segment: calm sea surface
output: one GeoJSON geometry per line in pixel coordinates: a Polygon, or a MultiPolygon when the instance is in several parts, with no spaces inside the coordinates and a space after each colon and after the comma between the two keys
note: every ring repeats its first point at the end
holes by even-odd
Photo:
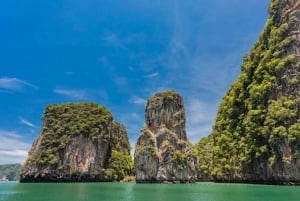
{"type": "Polygon", "coordinates": [[[146,184],[124,183],[58,183],[42,184],[44,183],[34,184],[6,183],[0,183],[0,201],[300,201],[300,187],[278,186],[253,185],[233,184],[195,183],[197,184],[146,184]]]}

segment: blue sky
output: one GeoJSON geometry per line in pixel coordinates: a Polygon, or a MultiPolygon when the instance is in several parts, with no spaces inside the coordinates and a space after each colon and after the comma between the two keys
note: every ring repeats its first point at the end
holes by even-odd
{"type": "Polygon", "coordinates": [[[89,0],[67,0],[61,1],[45,0],[41,1],[33,0],[10,0],[0,2],[0,98],[1,102],[0,113],[0,164],[19,162],[23,163],[33,141],[39,134],[42,123],[41,118],[46,105],[56,103],[92,101],[108,107],[116,120],[124,124],[127,128],[130,140],[133,147],[144,123],[144,107],[147,99],[155,93],[169,89],[174,89],[183,96],[186,108],[187,122],[186,130],[190,141],[194,143],[210,133],[220,101],[239,74],[243,55],[247,53],[258,37],[264,26],[267,16],[268,0],[189,0],[185,1],[175,0],[125,0],[121,1],[89,0]]]}

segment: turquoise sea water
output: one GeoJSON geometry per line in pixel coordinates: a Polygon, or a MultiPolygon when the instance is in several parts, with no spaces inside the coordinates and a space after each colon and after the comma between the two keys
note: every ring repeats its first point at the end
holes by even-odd
{"type": "Polygon", "coordinates": [[[300,201],[300,187],[282,186],[251,185],[239,184],[223,184],[207,183],[185,184],[146,184],[124,183],[50,183],[46,184],[42,183],[31,184],[11,183],[0,183],[0,201],[300,201]]]}

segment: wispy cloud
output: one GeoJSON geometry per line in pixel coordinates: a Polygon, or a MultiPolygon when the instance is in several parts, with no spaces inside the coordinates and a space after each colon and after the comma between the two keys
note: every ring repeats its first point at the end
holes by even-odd
{"type": "Polygon", "coordinates": [[[31,146],[31,144],[25,143],[22,137],[22,135],[16,132],[12,131],[0,130],[0,164],[17,163],[22,163],[26,160],[27,154],[31,146]]]}
{"type": "MultiPolygon", "coordinates": [[[[211,133],[220,100],[224,95],[239,73],[243,54],[245,54],[256,37],[257,33],[231,32],[231,30],[224,30],[227,36],[220,37],[212,32],[203,29],[204,25],[212,25],[206,28],[214,30],[223,30],[226,26],[226,19],[222,19],[225,23],[222,25],[219,20],[205,22],[202,14],[198,14],[202,12],[203,7],[195,7],[194,3],[188,3],[179,1],[175,1],[168,5],[170,9],[168,25],[172,27],[168,39],[163,41],[164,47],[158,54],[146,55],[139,54],[140,58],[139,66],[136,70],[142,69],[143,78],[155,78],[159,76],[154,82],[150,79],[143,79],[140,95],[142,97],[135,96],[130,98],[129,102],[138,105],[146,104],[144,97],[150,96],[159,91],[164,91],[172,88],[179,92],[185,99],[187,122],[186,128],[189,139],[194,143],[198,141],[202,137],[206,136],[211,133]]],[[[206,14],[213,18],[215,14],[208,13],[206,14]]],[[[207,1],[206,4],[214,5],[207,1]]],[[[136,91],[130,94],[137,94],[136,91]]],[[[159,30],[156,34],[159,35],[159,30]]],[[[134,68],[130,67],[131,71],[134,68]]],[[[114,37],[109,39],[115,39],[114,37]]]]}
{"type": "MultiPolygon", "coordinates": [[[[164,79],[165,85],[178,86],[178,88],[186,88],[193,93],[206,90],[205,91],[219,97],[224,95],[228,88],[236,78],[240,71],[240,64],[242,61],[242,56],[247,52],[253,41],[255,41],[258,34],[257,30],[246,33],[239,29],[235,31],[225,30],[227,36],[229,35],[228,39],[202,29],[205,25],[209,24],[209,29],[216,30],[222,29],[223,24],[230,23],[231,18],[228,17],[217,21],[213,20],[208,22],[203,21],[203,12],[202,7],[195,7],[193,3],[189,3],[178,1],[174,1],[171,5],[172,11],[170,14],[172,17],[171,25],[173,28],[170,39],[168,42],[168,47],[160,56],[160,65],[166,70],[168,79],[164,79]],[[195,26],[195,20],[197,23],[200,26],[195,26]],[[190,15],[185,14],[190,11],[190,15]]],[[[215,18],[215,14],[207,13],[206,18],[215,18]]],[[[230,16],[230,12],[225,12],[225,14],[230,16]]],[[[210,7],[214,4],[209,3],[210,7]]],[[[218,9],[223,12],[219,6],[218,9]]]]}
{"type": "Polygon", "coordinates": [[[20,123],[28,126],[33,128],[37,128],[36,125],[35,125],[29,121],[23,118],[24,117],[19,117],[20,123]]]}
{"type": "Polygon", "coordinates": [[[135,104],[140,104],[145,105],[147,101],[146,100],[142,98],[137,96],[134,96],[128,101],[135,104]]]}
{"type": "Polygon", "coordinates": [[[186,108],[187,123],[186,127],[188,136],[191,141],[191,142],[195,143],[199,141],[202,137],[206,136],[211,133],[212,129],[212,125],[216,114],[217,106],[218,103],[208,103],[203,101],[199,98],[193,98],[188,101],[186,105],[187,109],[186,108]]]}
{"type": "Polygon", "coordinates": [[[0,155],[3,155],[15,157],[27,157],[28,153],[28,151],[16,149],[12,150],[0,150],[0,155]]]}
{"type": "Polygon", "coordinates": [[[73,89],[59,88],[55,88],[54,91],[54,93],[65,96],[72,98],[84,100],[82,99],[88,99],[89,97],[86,91],[81,89],[73,89]]]}
{"type": "Polygon", "coordinates": [[[38,87],[28,82],[18,78],[15,78],[4,77],[0,78],[0,92],[4,90],[5,91],[21,91],[25,88],[27,87],[35,89],[39,88],[38,87]]]}
{"type": "MultiPolygon", "coordinates": [[[[247,51],[258,34],[249,32],[246,34],[242,33],[240,38],[236,37],[228,38],[228,41],[221,41],[207,40],[207,38],[218,39],[216,35],[210,36],[206,36],[206,32],[199,26],[194,26],[195,21],[202,23],[197,9],[190,7],[195,5],[193,4],[182,3],[175,0],[172,6],[172,19],[171,26],[174,28],[166,49],[157,58],[155,66],[161,66],[163,71],[160,71],[162,79],[155,83],[151,82],[144,89],[150,88],[151,94],[159,91],[163,91],[171,87],[180,93],[185,99],[187,122],[186,128],[188,136],[191,142],[196,143],[201,138],[211,133],[220,100],[224,95],[230,86],[236,79],[240,71],[240,64],[242,61],[242,57],[247,51]],[[186,15],[186,8],[189,8],[189,12],[194,12],[190,15],[186,15]],[[218,44],[222,43],[222,47],[218,50],[218,44]],[[194,20],[189,19],[192,15],[194,20]]],[[[220,23],[218,21],[209,23],[220,23]]],[[[227,32],[228,35],[233,32],[227,32]]]]}
{"type": "Polygon", "coordinates": [[[122,49],[123,49],[127,50],[126,46],[124,44],[121,40],[121,38],[114,33],[109,33],[105,35],[102,39],[104,41],[109,45],[115,48],[122,49]]]}
{"type": "MultiPolygon", "coordinates": [[[[211,39],[218,39],[218,35],[206,36],[207,32],[191,23],[198,21],[200,25],[202,22],[198,10],[189,6],[195,4],[183,3],[179,1],[174,1],[171,14],[173,18],[171,25],[173,29],[167,48],[159,57],[157,66],[161,66],[165,72],[164,77],[167,79],[161,79],[157,83],[151,83],[152,89],[164,88],[170,86],[182,94],[185,100],[187,120],[186,131],[191,142],[196,143],[201,138],[211,133],[220,100],[225,94],[229,87],[236,79],[240,71],[240,64],[242,61],[242,57],[248,50],[252,42],[257,37],[257,33],[248,32],[244,33],[231,32],[226,29],[227,35],[237,35],[237,37],[229,37],[227,41],[223,36],[222,41],[216,41],[211,39]],[[191,12],[191,15],[186,15],[186,8],[191,12]],[[189,18],[193,16],[193,21],[189,18]]],[[[220,23],[218,20],[210,23],[220,23]]]]}
{"type": "Polygon", "coordinates": [[[146,78],[153,78],[159,76],[159,73],[157,72],[155,73],[150,74],[143,76],[146,78]]]}

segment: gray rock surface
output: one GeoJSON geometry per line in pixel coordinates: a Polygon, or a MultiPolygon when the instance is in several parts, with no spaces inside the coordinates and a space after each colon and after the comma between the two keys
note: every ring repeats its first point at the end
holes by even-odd
{"type": "Polygon", "coordinates": [[[140,135],[137,141],[134,159],[136,171],[136,182],[142,182],[160,183],[163,182],[191,182],[195,180],[197,175],[196,167],[197,165],[196,157],[192,153],[192,145],[188,142],[185,129],[185,112],[182,97],[174,91],[166,91],[168,92],[158,93],[153,97],[148,100],[146,107],[146,112],[145,117],[146,125],[141,131],[140,135]]]}

